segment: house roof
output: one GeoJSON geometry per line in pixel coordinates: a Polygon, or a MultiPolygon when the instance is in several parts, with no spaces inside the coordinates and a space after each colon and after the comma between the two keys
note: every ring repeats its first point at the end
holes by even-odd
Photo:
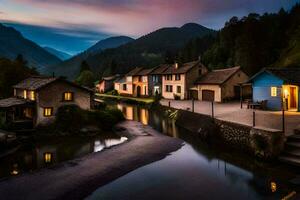
{"type": "Polygon", "coordinates": [[[108,81],[112,81],[118,78],[119,77],[121,76],[118,74],[115,75],[111,76],[103,77],[102,80],[108,81]]]}
{"type": "Polygon", "coordinates": [[[162,64],[160,65],[151,72],[151,74],[156,75],[162,74],[162,73],[168,69],[169,65],[167,64],[162,64]]]}
{"type": "Polygon", "coordinates": [[[29,78],[28,78],[22,81],[14,86],[12,87],[19,89],[36,90],[57,80],[59,78],[51,77],[34,76],[29,78]]]}
{"type": "Polygon", "coordinates": [[[152,68],[148,69],[143,69],[139,71],[135,74],[133,75],[142,76],[149,75],[150,73],[156,69],[157,68],[152,68]]]}
{"type": "Polygon", "coordinates": [[[15,106],[22,105],[30,103],[31,103],[33,102],[27,99],[20,98],[14,97],[9,97],[11,98],[1,99],[0,102],[0,108],[7,108],[15,106]]]}
{"type": "Polygon", "coordinates": [[[169,66],[160,74],[166,74],[164,75],[171,74],[182,74],[186,73],[194,67],[198,65],[203,65],[198,61],[195,61],[191,62],[182,64],[182,66],[179,66],[177,69],[174,64],[170,65],[166,65],[169,66]]]}
{"type": "Polygon", "coordinates": [[[126,80],[124,76],[122,76],[118,78],[113,82],[116,83],[122,83],[126,82],[126,80]]]}
{"type": "Polygon", "coordinates": [[[237,72],[241,69],[240,68],[239,66],[230,68],[224,69],[222,69],[214,70],[199,78],[196,82],[196,84],[213,84],[220,85],[224,83],[230,78],[237,72]]]}
{"type": "Polygon", "coordinates": [[[143,69],[142,67],[137,67],[127,73],[126,76],[133,76],[137,74],[135,73],[137,73],[143,69]]]}
{"type": "Polygon", "coordinates": [[[300,68],[263,68],[262,70],[250,78],[248,82],[252,82],[256,77],[265,72],[269,73],[281,79],[286,83],[295,84],[300,84],[300,68]]]}
{"type": "Polygon", "coordinates": [[[66,80],[61,78],[55,77],[36,76],[31,76],[33,77],[27,78],[14,86],[12,87],[17,89],[32,90],[38,90],[56,81],[62,81],[75,87],[85,90],[89,92],[93,92],[89,88],[83,87],[77,84],[66,80]]]}

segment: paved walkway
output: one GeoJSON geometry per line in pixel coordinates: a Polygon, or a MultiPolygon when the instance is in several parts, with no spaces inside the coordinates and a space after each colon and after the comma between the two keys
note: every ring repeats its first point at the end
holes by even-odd
{"type": "MultiPolygon", "coordinates": [[[[240,102],[232,102],[230,103],[214,103],[214,114],[217,119],[238,123],[251,126],[253,125],[253,110],[246,108],[246,105],[243,105],[243,109],[240,108],[240,102]]],[[[265,128],[282,130],[282,111],[277,112],[256,110],[256,126],[259,127],[265,128]]],[[[285,119],[285,124],[286,128],[285,129],[286,135],[291,135],[296,127],[300,125],[300,113],[296,112],[286,112],[285,119]]],[[[180,109],[188,110],[186,109],[192,110],[192,101],[190,100],[179,101],[162,99],[161,102],[162,105],[168,106],[169,100],[172,107],[180,109]]],[[[208,115],[211,115],[212,111],[212,107],[211,102],[195,101],[195,112],[208,115]]]]}

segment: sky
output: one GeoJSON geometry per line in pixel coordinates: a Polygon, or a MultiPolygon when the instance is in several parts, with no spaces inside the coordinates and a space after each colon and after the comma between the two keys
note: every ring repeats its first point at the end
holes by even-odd
{"type": "Polygon", "coordinates": [[[210,28],[218,30],[222,28],[225,22],[233,16],[241,17],[253,12],[261,14],[268,12],[276,12],[281,8],[289,9],[300,0],[0,0],[0,22],[13,27],[20,31],[25,37],[37,43],[42,46],[47,46],[72,54],[78,53],[86,49],[100,40],[112,36],[124,35],[136,38],[163,27],[179,27],[186,23],[195,22],[210,28]]]}

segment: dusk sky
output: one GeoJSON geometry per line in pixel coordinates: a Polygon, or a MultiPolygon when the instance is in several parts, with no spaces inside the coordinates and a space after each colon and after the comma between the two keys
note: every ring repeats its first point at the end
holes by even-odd
{"type": "Polygon", "coordinates": [[[49,46],[73,54],[80,52],[100,40],[110,36],[125,35],[136,38],[162,27],[181,26],[186,23],[191,22],[195,22],[210,28],[217,29],[222,28],[225,22],[233,16],[238,16],[240,17],[252,12],[260,13],[269,12],[276,12],[282,7],[289,10],[298,0],[150,0],[44,0],[0,0],[0,22],[14,27],[18,30],[22,32],[25,37],[30,39],[42,46],[49,46]]]}

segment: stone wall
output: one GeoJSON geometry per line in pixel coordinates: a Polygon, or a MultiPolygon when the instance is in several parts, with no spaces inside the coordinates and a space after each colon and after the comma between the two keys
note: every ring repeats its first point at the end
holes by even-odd
{"type": "Polygon", "coordinates": [[[283,150],[285,141],[285,137],[282,131],[272,129],[268,129],[257,127],[254,128],[250,126],[229,122],[216,119],[213,119],[209,116],[191,112],[183,110],[178,110],[178,116],[176,121],[176,125],[182,128],[184,128],[196,134],[205,139],[212,139],[213,142],[221,143],[232,148],[237,150],[246,152],[252,155],[265,159],[271,159],[277,157],[283,150]]]}

